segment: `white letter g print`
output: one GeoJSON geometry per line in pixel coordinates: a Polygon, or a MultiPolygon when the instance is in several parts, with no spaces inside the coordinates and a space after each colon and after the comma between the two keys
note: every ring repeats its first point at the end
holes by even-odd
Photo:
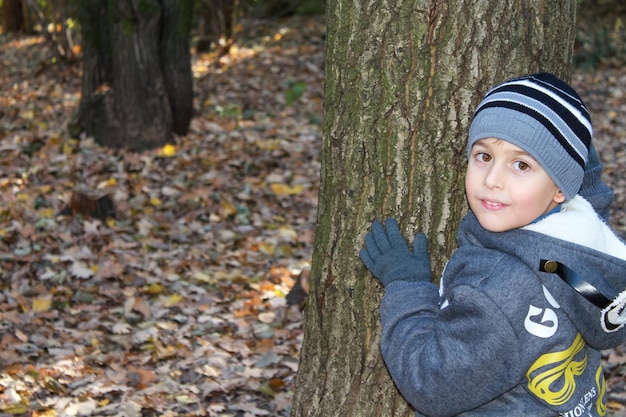
{"type": "Polygon", "coordinates": [[[526,330],[530,333],[538,337],[544,338],[548,338],[552,336],[556,333],[558,326],[558,318],[555,312],[551,309],[543,309],[530,305],[529,310],[524,323],[526,330]]]}

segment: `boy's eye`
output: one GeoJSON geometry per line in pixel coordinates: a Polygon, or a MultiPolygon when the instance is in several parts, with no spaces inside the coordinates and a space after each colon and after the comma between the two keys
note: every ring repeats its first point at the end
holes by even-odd
{"type": "Polygon", "coordinates": [[[526,163],[522,161],[517,161],[514,163],[514,167],[519,170],[522,171],[524,171],[530,169],[530,166],[526,163]]]}
{"type": "Polygon", "coordinates": [[[490,154],[482,152],[481,152],[476,155],[476,157],[477,159],[482,162],[489,162],[492,160],[492,156],[490,154]]]}

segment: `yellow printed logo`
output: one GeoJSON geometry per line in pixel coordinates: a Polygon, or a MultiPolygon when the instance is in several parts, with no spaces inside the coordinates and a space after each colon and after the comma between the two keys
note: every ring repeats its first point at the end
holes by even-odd
{"type": "Polygon", "coordinates": [[[597,371],[596,376],[596,383],[598,387],[599,391],[598,398],[596,404],[596,408],[598,415],[602,416],[606,415],[607,410],[607,406],[604,401],[604,399],[606,392],[606,381],[604,377],[602,366],[600,366],[597,371]]]}
{"type": "Polygon", "coordinates": [[[570,347],[563,351],[544,354],[537,359],[529,369],[526,374],[528,381],[528,388],[534,395],[543,400],[548,404],[555,406],[562,405],[568,402],[572,397],[576,389],[576,383],[575,378],[583,373],[587,366],[588,358],[586,352],[581,358],[577,358],[578,354],[583,350],[585,343],[580,333],[579,333],[570,347]]]}

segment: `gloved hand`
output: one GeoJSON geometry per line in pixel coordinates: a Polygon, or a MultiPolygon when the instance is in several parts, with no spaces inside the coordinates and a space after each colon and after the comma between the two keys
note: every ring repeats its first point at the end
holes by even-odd
{"type": "Polygon", "coordinates": [[[408,246],[400,232],[396,219],[390,218],[386,220],[386,228],[377,220],[373,222],[371,230],[365,237],[365,248],[360,251],[359,255],[363,263],[372,274],[385,286],[394,281],[400,280],[405,281],[431,281],[431,272],[427,238],[422,232],[415,236],[413,244],[413,251],[409,250],[408,246]]]}

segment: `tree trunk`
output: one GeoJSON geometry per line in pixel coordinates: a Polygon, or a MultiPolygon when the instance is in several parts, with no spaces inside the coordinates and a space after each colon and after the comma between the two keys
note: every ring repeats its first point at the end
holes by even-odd
{"type": "Polygon", "coordinates": [[[179,135],[186,135],[193,115],[193,89],[191,65],[190,38],[193,7],[193,1],[163,0],[163,23],[160,44],[162,69],[165,79],[165,83],[172,114],[172,130],[179,135]]]}
{"type": "Polygon", "coordinates": [[[325,113],[321,181],[310,291],[305,314],[305,332],[291,416],[370,416],[411,416],[415,414],[397,392],[382,361],[379,348],[381,332],[377,310],[383,290],[359,262],[358,253],[373,218],[397,217],[407,237],[424,230],[429,238],[434,276],[439,276],[455,245],[455,231],[465,209],[464,180],[466,138],[474,107],[488,88],[507,78],[546,69],[568,79],[574,39],[575,0],[509,2],[505,0],[454,1],[398,0],[374,0],[358,3],[346,0],[329,0],[327,6],[327,58],[325,82],[325,113]]]}
{"type": "Polygon", "coordinates": [[[173,133],[186,134],[192,115],[193,102],[191,64],[189,48],[192,0],[173,1],[169,0],[87,0],[80,3],[80,17],[84,43],[82,97],[80,107],[74,121],[74,133],[81,131],[94,136],[97,142],[105,146],[139,149],[159,147],[170,141],[173,133]]]}
{"type": "Polygon", "coordinates": [[[3,0],[0,12],[0,21],[4,33],[16,33],[24,30],[25,28],[22,0],[3,0]]]}

